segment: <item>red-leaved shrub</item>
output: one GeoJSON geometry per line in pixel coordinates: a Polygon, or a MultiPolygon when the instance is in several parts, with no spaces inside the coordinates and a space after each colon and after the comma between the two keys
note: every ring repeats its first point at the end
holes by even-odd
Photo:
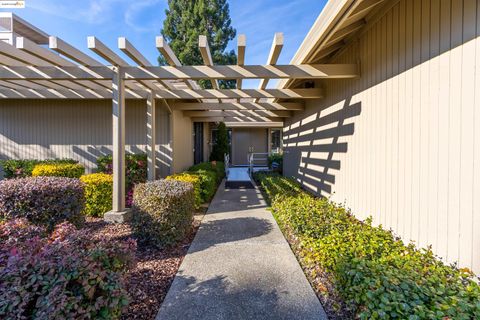
{"type": "Polygon", "coordinates": [[[68,221],[77,226],[81,225],[85,219],[82,213],[84,205],[84,189],[79,179],[59,177],[26,177],[28,178],[13,179],[0,181],[0,220],[8,220],[18,218],[25,218],[34,224],[43,225],[51,230],[57,224],[61,222],[68,221]]]}
{"type": "Polygon", "coordinates": [[[33,226],[25,219],[16,219],[0,224],[0,318],[15,319],[117,319],[128,299],[124,286],[124,277],[126,270],[133,266],[136,247],[135,240],[125,240],[93,239],[86,231],[78,230],[70,223],[63,223],[56,226],[49,236],[45,227],[33,226]]]}

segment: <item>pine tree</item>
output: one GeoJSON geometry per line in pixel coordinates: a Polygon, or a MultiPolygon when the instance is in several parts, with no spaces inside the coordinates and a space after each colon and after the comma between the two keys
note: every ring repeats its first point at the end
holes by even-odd
{"type": "MultiPolygon", "coordinates": [[[[166,11],[166,16],[161,33],[168,42],[182,64],[187,65],[202,65],[203,61],[198,46],[198,41],[199,35],[206,35],[208,40],[213,62],[220,65],[236,64],[237,58],[234,50],[227,52],[225,51],[228,44],[236,35],[236,31],[231,25],[231,21],[229,13],[229,6],[226,0],[168,0],[169,7],[166,11]]],[[[219,81],[220,88],[235,88],[235,80],[219,81]]],[[[211,88],[211,83],[207,80],[200,80],[200,85],[205,88],[211,88]]],[[[161,55],[158,60],[161,66],[167,64],[164,58],[161,55]]]]}
{"type": "Polygon", "coordinates": [[[228,132],[228,131],[225,124],[226,123],[220,122],[217,127],[217,137],[210,156],[210,161],[224,161],[224,155],[228,153],[229,153],[228,132]]]}

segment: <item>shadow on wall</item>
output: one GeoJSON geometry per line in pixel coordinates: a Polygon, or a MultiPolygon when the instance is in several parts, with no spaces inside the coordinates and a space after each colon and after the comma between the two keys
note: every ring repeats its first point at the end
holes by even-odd
{"type": "MultiPolygon", "coordinates": [[[[112,153],[112,135],[111,102],[104,100],[19,100],[3,101],[0,110],[0,159],[35,159],[58,158],[73,158],[85,165],[88,171],[93,171],[96,167],[96,159],[100,156],[112,153]]],[[[138,100],[128,100],[126,111],[126,153],[133,153],[145,152],[147,132],[146,119],[146,106],[144,101],[138,100]]],[[[168,112],[163,106],[159,106],[157,112],[157,154],[156,159],[159,177],[170,174],[170,168],[172,153],[170,147],[170,121],[168,112]]]]}
{"type": "Polygon", "coordinates": [[[332,185],[335,184],[335,175],[332,171],[341,169],[341,162],[335,158],[335,153],[345,153],[349,150],[347,142],[343,141],[342,137],[353,135],[355,131],[355,124],[350,119],[357,117],[361,114],[361,102],[351,104],[351,98],[345,100],[342,108],[336,111],[328,113],[328,108],[322,110],[298,122],[298,126],[291,125],[284,128],[284,135],[285,155],[286,161],[289,165],[284,168],[285,175],[294,177],[307,189],[319,195],[327,196],[331,194],[332,190],[332,185]],[[314,119],[310,118],[314,115],[314,119]]]}

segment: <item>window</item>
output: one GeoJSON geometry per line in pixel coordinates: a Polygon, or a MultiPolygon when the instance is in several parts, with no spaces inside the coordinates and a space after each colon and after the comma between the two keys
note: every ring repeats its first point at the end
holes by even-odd
{"type": "Polygon", "coordinates": [[[271,129],[271,152],[274,153],[281,153],[282,149],[282,129],[271,129]]]}

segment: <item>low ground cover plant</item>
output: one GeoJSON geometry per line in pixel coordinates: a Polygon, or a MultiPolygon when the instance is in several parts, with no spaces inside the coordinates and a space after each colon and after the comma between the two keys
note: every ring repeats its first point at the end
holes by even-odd
{"type": "Polygon", "coordinates": [[[83,184],[85,195],[85,204],[84,213],[89,216],[98,217],[103,217],[104,214],[112,209],[113,180],[112,175],[101,173],[90,174],[81,176],[80,180],[83,184]]]}
{"type": "Polygon", "coordinates": [[[57,224],[61,222],[67,221],[77,226],[83,225],[84,217],[82,213],[84,206],[84,189],[82,184],[78,179],[59,177],[27,177],[0,181],[0,220],[9,220],[17,218],[25,218],[32,223],[45,226],[50,230],[57,224]]]}
{"type": "Polygon", "coordinates": [[[1,160],[0,165],[4,172],[4,178],[8,179],[15,178],[28,177],[32,175],[32,171],[36,165],[41,164],[59,164],[63,163],[74,164],[79,162],[72,159],[50,159],[44,160],[28,159],[24,159],[18,160],[12,159],[10,160],[1,160]]]}
{"type": "Polygon", "coordinates": [[[155,181],[137,184],[134,190],[132,207],[134,211],[133,217],[131,223],[133,231],[137,239],[142,243],[150,244],[159,247],[163,247],[172,245],[183,239],[191,230],[192,226],[195,198],[193,184],[183,181],[162,179],[155,181]]]}
{"type": "MultiPolygon", "coordinates": [[[[129,207],[131,206],[133,198],[133,191],[135,184],[142,183],[147,181],[147,153],[140,153],[138,154],[125,154],[126,166],[126,171],[125,175],[126,179],[126,206],[129,207]]],[[[97,159],[97,167],[99,172],[109,174],[113,174],[113,160],[112,155],[105,155],[97,159]]]]}
{"type": "MultiPolygon", "coordinates": [[[[294,248],[305,270],[318,270],[317,266],[328,274],[330,280],[356,316],[361,319],[480,319],[480,288],[477,278],[470,271],[445,264],[433,254],[430,249],[418,249],[412,244],[406,245],[390,231],[372,225],[371,220],[359,221],[347,209],[324,198],[317,198],[302,190],[295,181],[276,174],[256,173],[255,178],[262,187],[272,207],[273,214],[288,239],[295,239],[294,248]]],[[[317,274],[313,271],[309,276],[314,278],[317,274]]]]}
{"type": "Polygon", "coordinates": [[[41,176],[67,177],[70,178],[80,178],[85,172],[85,168],[82,164],[60,163],[41,163],[43,164],[38,164],[32,169],[32,177],[41,176]]]}
{"type": "Polygon", "coordinates": [[[87,231],[77,230],[72,224],[64,223],[57,225],[51,235],[45,228],[32,225],[25,219],[15,219],[0,224],[0,318],[11,319],[117,319],[128,302],[127,292],[124,288],[124,276],[126,271],[134,265],[135,240],[117,240],[93,239],[87,231]]]}

